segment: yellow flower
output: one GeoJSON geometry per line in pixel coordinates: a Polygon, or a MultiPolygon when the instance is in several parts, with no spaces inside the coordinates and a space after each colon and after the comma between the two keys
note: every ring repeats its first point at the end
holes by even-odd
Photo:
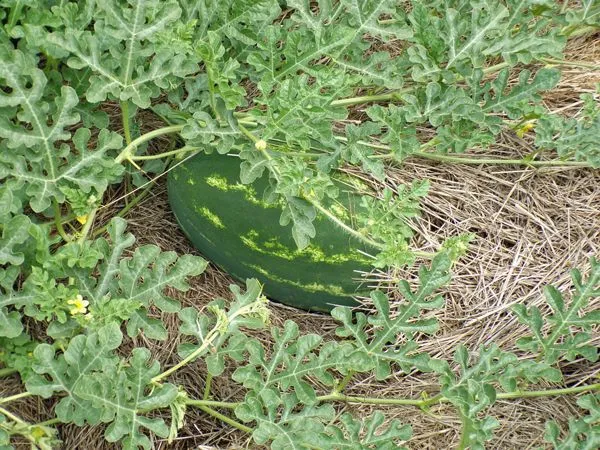
{"type": "Polygon", "coordinates": [[[518,136],[522,138],[525,134],[533,129],[534,129],[535,125],[533,122],[529,122],[527,123],[526,123],[517,130],[516,133],[518,136]]]}
{"type": "Polygon", "coordinates": [[[267,144],[265,140],[261,139],[255,143],[255,147],[256,149],[261,151],[265,151],[267,147],[267,144]]]}
{"type": "Polygon", "coordinates": [[[68,300],[68,304],[72,305],[74,306],[70,309],[70,313],[71,315],[82,314],[86,314],[87,310],[87,306],[89,305],[89,301],[83,299],[82,295],[77,295],[74,299],[68,300]]]}
{"type": "Polygon", "coordinates": [[[48,435],[47,434],[43,427],[37,426],[36,426],[31,429],[31,436],[35,438],[36,440],[44,437],[48,435]]]}
{"type": "Polygon", "coordinates": [[[83,225],[85,225],[87,221],[88,216],[86,215],[82,215],[84,216],[77,216],[76,218],[79,223],[83,225]]]}

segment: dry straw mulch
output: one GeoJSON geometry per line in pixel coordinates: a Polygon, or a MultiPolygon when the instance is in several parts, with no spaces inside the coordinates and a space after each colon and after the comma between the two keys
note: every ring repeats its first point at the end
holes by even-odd
{"type": "MultiPolygon", "coordinates": [[[[434,249],[448,236],[469,232],[476,235],[469,252],[455,267],[453,280],[444,292],[446,307],[435,313],[442,327],[436,336],[422,340],[422,349],[437,357],[451,359],[456,345],[462,343],[475,351],[480,345],[495,342],[507,350],[515,350],[514,343],[526,330],[509,310],[517,302],[546,308],[542,293],[543,286],[550,283],[565,291],[570,288],[569,270],[576,266],[586,271],[589,256],[600,255],[600,172],[592,170],[536,169],[528,168],[448,165],[411,159],[401,167],[390,167],[388,183],[394,185],[424,178],[431,179],[431,193],[423,203],[423,218],[416,222],[419,236],[415,242],[421,249],[434,249]]],[[[544,423],[555,419],[565,425],[567,417],[580,413],[573,397],[550,398],[498,402],[490,412],[502,422],[489,448],[498,450],[543,448],[544,423]]],[[[163,180],[159,180],[151,193],[127,215],[130,229],[141,243],[155,243],[165,250],[175,250],[180,253],[196,253],[179,230],[169,209],[163,180]]],[[[445,405],[433,408],[431,416],[407,407],[383,408],[390,418],[398,418],[414,427],[414,437],[408,446],[412,449],[442,449],[456,447],[460,427],[459,420],[452,407],[445,405]]],[[[175,444],[157,441],[157,449],[220,448],[254,447],[244,433],[229,428],[198,410],[189,410],[185,426],[175,444]]],[[[437,382],[432,375],[398,375],[383,383],[370,378],[357,376],[346,392],[352,395],[416,397],[423,391],[435,392],[437,382]]],[[[600,78],[600,71],[571,67],[564,70],[560,85],[546,96],[547,105],[561,114],[576,115],[581,107],[579,94],[593,91],[600,78]]],[[[201,307],[217,296],[229,296],[227,286],[234,281],[212,265],[206,272],[192,281],[192,289],[184,295],[178,295],[184,306],[201,307]]],[[[304,332],[317,332],[333,339],[335,323],[327,316],[307,313],[272,303],[273,324],[279,325],[288,319],[296,320],[304,332]]],[[[116,449],[103,440],[103,429],[69,426],[59,427],[65,449],[116,449]]],[[[170,336],[165,342],[153,342],[140,337],[129,344],[148,346],[164,367],[177,361],[176,348],[179,343],[176,318],[168,316],[170,336]]],[[[600,64],[600,34],[575,39],[569,46],[566,60],[600,64]]],[[[600,374],[600,365],[576,361],[561,364],[568,386],[590,383],[600,374]]],[[[173,381],[182,384],[191,395],[201,396],[206,372],[200,360],[174,375],[173,381]]],[[[24,418],[34,422],[51,418],[52,402],[30,398],[10,404],[24,418]]],[[[506,134],[490,152],[502,157],[514,157],[531,149],[531,138],[506,134]]],[[[217,399],[232,400],[243,396],[243,390],[227,377],[235,368],[229,367],[224,375],[213,381],[212,396],[217,399]]],[[[0,395],[8,395],[21,390],[17,377],[1,380],[0,395]]],[[[400,276],[414,277],[413,273],[375,273],[370,277],[375,285],[400,276]]],[[[103,212],[97,223],[109,218],[121,207],[120,192],[113,192],[115,204],[103,212]]],[[[340,405],[340,409],[368,415],[373,408],[354,405],[340,405]]],[[[267,332],[255,332],[266,343],[270,338],[267,332]]],[[[152,129],[152,117],[143,126],[152,129]]],[[[361,111],[357,108],[352,117],[360,117],[361,111]]],[[[589,306],[597,309],[600,301],[589,306]]],[[[151,144],[160,148],[161,141],[151,144]]],[[[597,333],[594,342],[600,343],[597,333]]]]}

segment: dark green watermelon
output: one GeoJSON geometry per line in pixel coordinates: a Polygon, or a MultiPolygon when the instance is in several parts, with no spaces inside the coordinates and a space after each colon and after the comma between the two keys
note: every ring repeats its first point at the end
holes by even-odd
{"type": "MultiPolygon", "coordinates": [[[[370,259],[358,250],[373,254],[373,250],[368,248],[324,217],[318,216],[315,221],[316,237],[306,249],[299,251],[292,237],[291,228],[278,225],[282,205],[264,203],[262,195],[269,182],[266,174],[252,184],[244,185],[239,181],[240,161],[236,156],[198,154],[170,172],[168,179],[169,201],[180,226],[196,248],[205,256],[237,279],[256,278],[264,284],[264,292],[267,297],[285,304],[315,311],[327,311],[336,305],[357,305],[354,296],[365,294],[367,289],[360,283],[361,272],[370,272],[370,259]]],[[[344,207],[331,208],[349,224],[348,211],[356,211],[359,206],[359,197],[349,192],[347,187],[341,187],[340,202],[344,207]]]]}

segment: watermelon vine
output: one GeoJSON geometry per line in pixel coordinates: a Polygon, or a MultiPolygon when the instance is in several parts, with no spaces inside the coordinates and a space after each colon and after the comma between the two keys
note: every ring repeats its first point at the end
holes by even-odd
{"type": "Polygon", "coordinates": [[[443,163],[598,169],[600,164],[598,92],[581,95],[581,111],[573,118],[550,112],[542,97],[559,83],[562,68],[582,64],[565,60],[562,51],[570,38],[599,32],[600,5],[590,0],[571,8],[567,2],[508,0],[503,1],[287,0],[154,0],[58,1],[0,0],[0,378],[18,377],[23,390],[0,398],[0,450],[24,439],[35,449],[61,448],[60,427],[65,424],[102,427],[106,440],[127,449],[152,448],[156,439],[176,440],[188,409],[196,408],[250,435],[254,443],[274,448],[379,449],[410,447],[412,428],[378,411],[367,417],[338,414],[337,403],[353,403],[414,408],[431,415],[440,404],[452,404],[461,420],[459,449],[483,449],[500,423],[488,412],[497,400],[574,394],[585,415],[570,420],[568,431],[553,422],[546,424],[545,440],[559,449],[599,447],[600,383],[537,389],[539,382],[563,383],[559,361],[581,358],[591,363],[598,361],[598,349],[591,344],[600,316],[588,306],[600,293],[600,263],[592,257],[588,274],[573,270],[570,296],[549,285],[544,292],[550,314],[532,305],[516,305],[512,312],[531,331],[517,342],[518,352],[505,351],[493,343],[476,349],[457,348],[452,362],[422,352],[419,341],[439,330],[438,319],[426,312],[444,307],[443,289],[450,279],[452,266],[468,250],[469,234],[440,241],[434,250],[415,247],[413,224],[428,182],[378,190],[356,179],[363,212],[347,221],[330,207],[340,198],[336,180],[359,172],[376,183],[386,181],[386,168],[415,157],[443,163]],[[401,280],[395,287],[403,301],[393,303],[383,291],[371,291],[372,315],[339,306],[330,313],[338,325],[335,339],[303,333],[292,320],[279,327],[269,324],[269,304],[257,279],[248,279],[244,289],[232,284],[230,300],[218,298],[204,308],[183,307],[173,294],[189,290],[189,278],[200,275],[208,265],[204,258],[137,244],[123,217],[151,191],[155,181],[192,158],[225,153],[239,160],[241,184],[247,185],[267,176],[266,199],[281,207],[280,222],[302,250],[315,239],[315,219],[322,217],[374,250],[369,263],[380,270],[419,266],[417,287],[401,280]],[[368,374],[383,382],[392,375],[428,372],[436,375],[439,387],[416,398],[362,397],[345,393],[360,374],[368,374]],[[158,362],[142,342],[167,339],[166,319],[177,317],[182,343],[175,363],[158,362]],[[28,423],[11,404],[32,396],[54,400],[52,416],[42,423],[28,423]],[[224,376],[225,362],[237,365],[232,377],[244,394],[235,402],[209,398],[211,379],[224,376]],[[197,398],[176,382],[179,369],[200,360],[207,370],[203,398],[197,398]],[[529,144],[530,153],[522,159],[498,158],[487,151],[505,133],[512,133],[529,144]],[[127,206],[107,218],[108,191],[123,191],[127,206]],[[271,344],[253,338],[248,331],[265,328],[271,331],[271,344]],[[159,137],[170,137],[170,146],[157,152],[149,144],[159,137]],[[164,126],[147,131],[142,118],[151,115],[164,126]],[[119,109],[120,121],[111,120],[107,109],[119,109]],[[388,43],[397,43],[398,52],[385,50],[388,43]]]}

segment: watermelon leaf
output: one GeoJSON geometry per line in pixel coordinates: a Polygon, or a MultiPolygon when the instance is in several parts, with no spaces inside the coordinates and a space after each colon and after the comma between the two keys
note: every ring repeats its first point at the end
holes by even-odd
{"type": "Polygon", "coordinates": [[[590,343],[592,327],[596,325],[600,319],[600,311],[596,310],[587,312],[585,310],[592,298],[600,296],[600,263],[594,258],[590,258],[591,270],[587,278],[584,282],[580,271],[576,269],[572,271],[571,276],[575,289],[568,305],[560,291],[551,285],[547,285],[544,290],[546,300],[552,310],[552,314],[543,314],[540,308],[534,306],[516,305],[513,310],[521,322],[525,324],[530,328],[532,335],[520,338],[517,343],[519,347],[525,350],[542,353],[546,362],[552,364],[564,356],[568,360],[573,360],[580,355],[592,362],[598,361],[598,348],[590,343]],[[546,325],[545,320],[550,324],[546,325]]]}
{"type": "Polygon", "coordinates": [[[414,339],[417,333],[433,334],[438,328],[437,320],[433,318],[420,318],[419,315],[424,311],[441,308],[444,303],[442,297],[434,293],[449,281],[451,262],[447,255],[441,253],[432,260],[431,268],[421,267],[419,274],[419,286],[414,292],[405,280],[398,286],[405,300],[393,314],[390,310],[390,299],[381,291],[374,291],[370,296],[378,313],[368,316],[360,312],[353,314],[349,307],[337,307],[332,312],[332,316],[342,324],[336,331],[337,335],[344,338],[354,346],[361,359],[368,361],[368,366],[374,370],[377,379],[383,380],[391,374],[391,364],[397,364],[405,373],[415,369],[429,371],[429,356],[418,351],[418,345],[414,339]]]}

